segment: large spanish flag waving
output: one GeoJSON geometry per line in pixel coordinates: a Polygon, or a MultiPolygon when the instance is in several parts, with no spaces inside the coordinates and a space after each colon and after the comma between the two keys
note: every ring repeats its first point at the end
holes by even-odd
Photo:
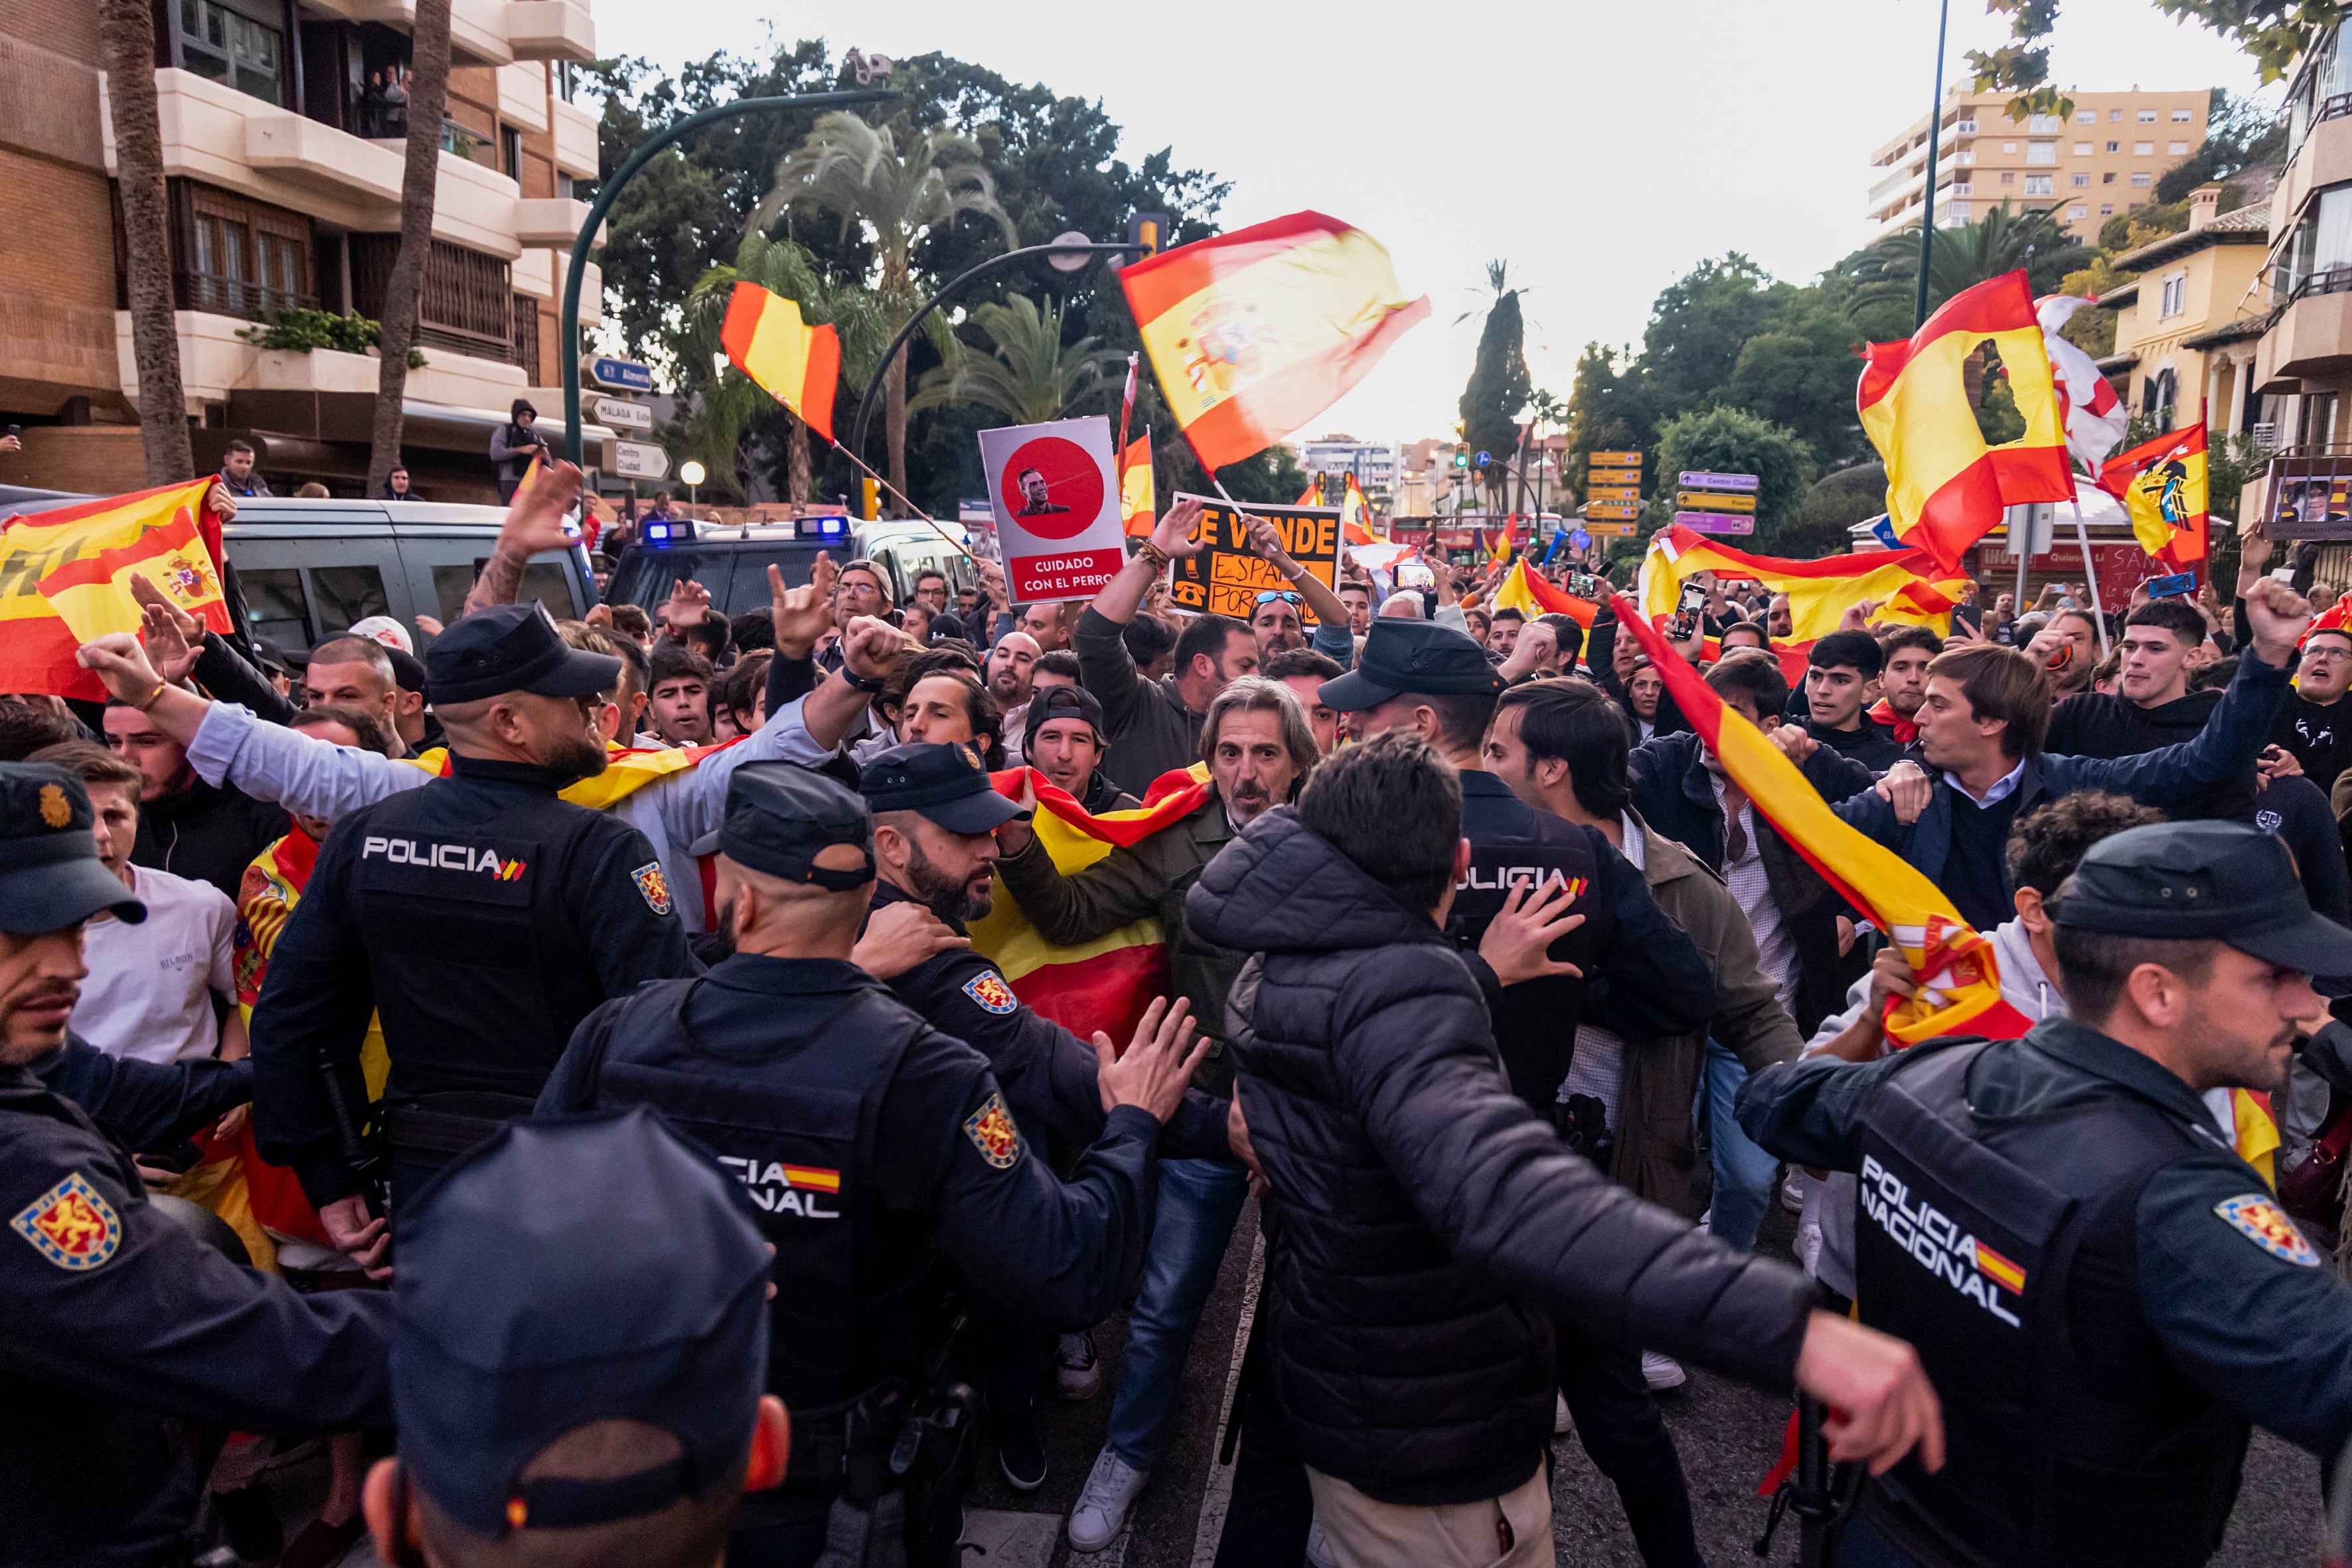
{"type": "Polygon", "coordinates": [[[746,280],[734,286],[719,336],[727,357],[748,377],[776,398],[826,440],[833,440],[831,416],[841,359],[836,331],[830,324],[809,325],[803,322],[798,304],[746,280]]]}
{"type": "Polygon", "coordinates": [[[204,502],[215,479],[206,479],[0,521],[0,690],[104,700],[106,689],[74,657],[79,645],[109,633],[139,633],[142,613],[129,586],[132,574],[143,574],[176,604],[220,633],[232,626],[219,576],[219,524],[204,502]]]}
{"type": "Polygon", "coordinates": [[[1682,582],[1704,570],[1721,579],[1753,579],[1790,597],[1792,628],[1787,643],[1806,645],[1837,629],[1848,608],[1869,601],[1879,604],[1874,620],[1925,626],[1948,636],[1950,615],[1966,579],[1938,571],[1925,552],[1911,550],[1852,554],[1801,561],[1757,555],[1732,548],[1678,524],[1654,533],[1640,573],[1637,592],[1643,611],[1652,617],[1675,613],[1682,582]]]}
{"type": "Polygon", "coordinates": [[[1315,418],[1362,378],[1401,335],[1429,314],[1427,299],[1404,299],[1386,249],[1364,232],[1318,213],[1302,212],[1161,253],[1123,268],[1118,276],[1169,405],[1203,467],[1211,471],[1264,450],[1315,418]]]}
{"type": "MultiPolygon", "coordinates": [[[[1085,1039],[1099,1029],[1124,1049],[1150,1000],[1167,993],[1169,978],[1165,937],[1156,918],[1139,921],[1087,943],[1065,948],[1047,942],[1000,884],[992,912],[969,928],[973,949],[992,960],[1023,1003],[1085,1039]]],[[[1033,786],[1037,806],[1031,826],[1060,872],[1072,876],[1119,847],[1129,847],[1196,810],[1209,795],[1204,764],[1163,774],[1151,787],[1141,807],[1094,816],[1042,774],[1025,767],[995,773],[992,781],[1000,794],[1017,801],[1025,780],[1033,786]]],[[[1221,1030],[1223,1020],[1203,1020],[1203,1026],[1221,1030]]]]}
{"type": "Polygon", "coordinates": [[[1673,651],[1653,623],[1622,595],[1611,595],[1619,621],[1642,643],[1681,710],[1733,779],[1786,840],[1853,907],[1866,910],[1903,952],[1921,984],[1915,997],[1894,1000],[1885,1021],[1889,1037],[1906,1046],[1935,1036],[1965,1032],[2011,1034],[2013,1010],[2000,996],[1997,962],[1991,946],[1962,919],[1942,890],[1912,865],[1840,819],[1798,769],[1761,731],[1727,710],[1693,668],[1673,651]]]}
{"type": "Polygon", "coordinates": [[[2071,500],[2074,492],[2065,444],[2064,412],[2025,272],[2020,270],[1976,286],[1949,299],[1908,342],[1868,345],[1856,398],[1861,423],[1886,464],[1888,511],[1898,538],[1949,569],[1967,548],[2000,521],[2006,504],[2071,500]],[[1964,363],[1986,339],[1993,343],[2026,431],[2017,439],[1996,446],[1986,443],[1965,389],[1964,363]]]}
{"type": "Polygon", "coordinates": [[[2206,428],[2202,421],[2116,455],[2101,467],[2097,485],[2125,503],[2137,538],[2147,553],[2163,562],[2172,572],[2182,572],[2206,558],[2208,525],[2208,465],[2206,428]]]}

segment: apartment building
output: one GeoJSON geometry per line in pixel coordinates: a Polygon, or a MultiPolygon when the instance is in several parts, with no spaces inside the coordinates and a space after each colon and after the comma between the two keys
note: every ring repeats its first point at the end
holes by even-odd
{"type": "MultiPolygon", "coordinates": [[[[1979,93],[1957,86],[1948,90],[1937,117],[1936,222],[1942,227],[1977,220],[2006,200],[2013,210],[2053,209],[2071,234],[2093,243],[2105,220],[2152,202],[2155,180],[2198,148],[2206,136],[2210,90],[2098,92],[2069,91],[2074,109],[2068,116],[2034,115],[2021,122],[2009,118],[2007,93],[1979,93]]],[[[1919,222],[1925,202],[1928,120],[1923,116],[1873,153],[1865,211],[1874,240],[1919,222]]]]}
{"type": "Polygon", "coordinates": [[[2136,280],[2108,291],[2098,302],[2118,313],[2113,354],[2098,363],[2133,410],[2169,430],[2204,420],[2217,437],[2244,430],[2258,406],[2251,373],[2262,331],[2256,315],[2268,298],[2265,279],[2271,211],[2265,203],[2221,213],[2221,184],[2201,185],[2189,195],[2189,228],[2121,255],[2116,269],[2139,274],[2136,280]]]}
{"type": "MultiPolygon", "coordinates": [[[[279,494],[310,479],[355,496],[364,483],[378,362],[365,353],[265,350],[242,333],[296,306],[378,318],[398,240],[414,5],[404,0],[155,0],[155,63],[182,375],[199,470],[216,464],[230,439],[250,439],[279,494]]],[[[576,66],[595,57],[588,0],[454,0],[450,83],[417,341],[427,364],[408,375],[404,451],[419,490],[439,500],[496,500],[484,454],[514,397],[530,396],[551,435],[561,425],[557,322],[568,252],[587,213],[571,185],[598,175],[597,116],[572,101],[576,66]]],[[[144,483],[108,89],[95,6],[87,0],[18,0],[0,21],[0,174],[16,218],[0,231],[0,423],[23,425],[24,453],[0,457],[0,482],[105,492],[144,483]]],[[[593,267],[583,279],[583,320],[596,320],[602,282],[593,267]]]]}
{"type": "Polygon", "coordinates": [[[1330,434],[1299,443],[1299,465],[1311,473],[1353,474],[1366,496],[1384,498],[1393,492],[1403,468],[1404,445],[1397,442],[1360,441],[1349,434],[1330,434]]]}

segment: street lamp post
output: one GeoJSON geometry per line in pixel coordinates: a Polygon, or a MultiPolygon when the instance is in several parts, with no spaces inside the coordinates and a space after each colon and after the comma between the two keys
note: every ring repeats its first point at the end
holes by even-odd
{"type": "Polygon", "coordinates": [[[728,119],[756,112],[835,107],[895,99],[901,95],[885,88],[742,100],[699,111],[646,140],[601,187],[572,249],[565,280],[559,341],[562,360],[566,458],[576,466],[582,462],[583,445],[581,430],[580,387],[579,301],[583,272],[595,236],[623,188],[656,153],[692,132],[728,119]]]}
{"type": "Polygon", "coordinates": [[[679,478],[689,485],[689,506],[690,510],[698,504],[697,489],[699,483],[708,475],[705,467],[698,460],[688,458],[680,466],[679,478]]]}

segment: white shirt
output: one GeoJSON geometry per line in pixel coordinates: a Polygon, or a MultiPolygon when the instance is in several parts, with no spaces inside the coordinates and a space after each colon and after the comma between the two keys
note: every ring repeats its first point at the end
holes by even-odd
{"type": "MultiPolygon", "coordinates": [[[[1771,893],[1769,878],[1760,855],[1757,818],[1751,803],[1743,800],[1736,819],[1738,835],[1730,831],[1735,822],[1727,809],[1724,879],[1744,914],[1748,918],[1763,971],[1774,979],[1781,1005],[1793,1011],[1792,989],[1796,965],[1794,940],[1771,893]],[[1730,851],[1735,836],[1743,843],[1744,852],[1735,860],[1730,851]]],[[[1727,781],[1721,774],[1709,774],[1718,807],[1724,806],[1727,781]]]]}
{"type": "Polygon", "coordinates": [[[1988,788],[1981,799],[1970,794],[1957,774],[1948,770],[1944,772],[1945,781],[1953,788],[1973,801],[1980,807],[1989,807],[2013,794],[2020,784],[2023,764],[2021,758],[2015,767],[1988,788]]]}
{"type": "MultiPolygon", "coordinates": [[[[1612,1129],[1618,1125],[1617,1109],[1622,1088],[1624,1040],[1621,1036],[1594,1025],[1578,1024],[1570,1070],[1558,1093],[1559,1101],[1565,1104],[1572,1095],[1588,1095],[1600,1100],[1604,1108],[1604,1124],[1612,1129]]],[[[1621,816],[1622,853],[1637,871],[1645,871],[1645,841],[1640,826],[1629,812],[1621,816]]]]}
{"type": "Polygon", "coordinates": [[[214,1056],[220,1041],[212,993],[234,999],[233,952],[236,914],[234,903],[211,884],[142,867],[133,867],[134,890],[148,910],[145,921],[132,925],[113,918],[93,919],[85,929],[85,960],[90,971],[68,1022],[73,1032],[109,1056],[161,1064],[214,1056]]]}
{"type": "Polygon", "coordinates": [[[1024,766],[1023,742],[1030,704],[1025,702],[1004,712],[1001,723],[1003,744],[1008,768],[1024,766]]]}

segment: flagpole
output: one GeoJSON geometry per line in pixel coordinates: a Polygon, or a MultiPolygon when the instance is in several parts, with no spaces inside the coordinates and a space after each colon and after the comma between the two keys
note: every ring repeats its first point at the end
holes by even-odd
{"type": "Polygon", "coordinates": [[[2086,589],[2091,600],[2091,616],[2103,660],[2108,652],[2109,640],[2105,614],[2101,605],[2091,547],[2084,521],[2080,509],[2078,494],[2074,493],[2072,475],[2070,471],[2070,495],[2078,542],[2083,553],[2086,589]]]}
{"type": "Polygon", "coordinates": [[[875,479],[877,485],[932,528],[950,545],[969,559],[977,560],[966,544],[955,537],[846,447],[831,437],[825,437],[829,446],[868,477],[875,479]]]}
{"type": "Polygon", "coordinates": [[[1948,0],[1940,0],[1937,41],[1925,171],[1925,188],[1915,305],[1915,332],[1924,326],[1928,313],[1930,265],[1935,213],[1936,183],[1940,129],[1941,82],[1947,47],[1948,0]]]}

